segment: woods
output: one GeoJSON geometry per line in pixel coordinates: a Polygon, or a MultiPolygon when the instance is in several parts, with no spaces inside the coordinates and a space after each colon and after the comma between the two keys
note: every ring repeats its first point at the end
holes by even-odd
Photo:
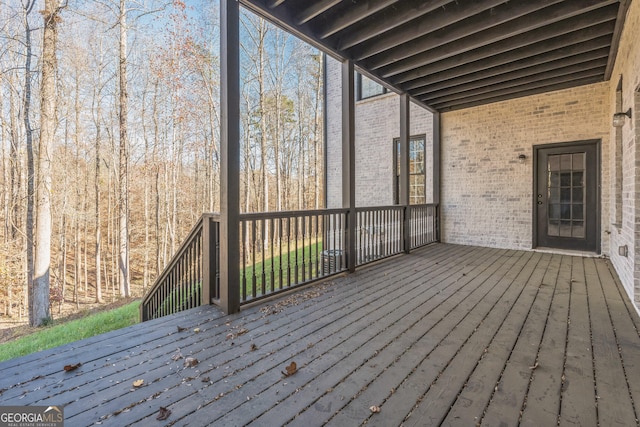
{"type": "MultiPolygon", "coordinates": [[[[2,227],[0,235],[0,318],[5,325],[28,321],[35,326],[63,313],[126,296],[142,296],[201,214],[219,209],[219,45],[218,8],[215,2],[184,1],[80,0],[0,0],[0,174],[2,227]]],[[[320,52],[244,10],[241,27],[242,192],[241,212],[319,208],[323,202],[323,62],[320,52]]]]}

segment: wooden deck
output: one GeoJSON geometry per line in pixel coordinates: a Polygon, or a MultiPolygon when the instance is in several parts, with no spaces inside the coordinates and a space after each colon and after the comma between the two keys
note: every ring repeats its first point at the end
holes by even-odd
{"type": "Polygon", "coordinates": [[[437,244],[362,269],[354,273],[245,310],[238,315],[224,316],[214,307],[203,307],[0,364],[0,405],[64,405],[66,426],[182,425],[333,426],[377,425],[534,426],[637,426],[640,409],[640,321],[607,260],[540,253],[437,244]],[[178,354],[199,360],[195,367],[185,367],[178,354]],[[294,360],[299,370],[287,378],[282,372],[294,360]],[[165,421],[156,420],[160,406],[172,411],[165,421]],[[81,362],[80,368],[64,373],[63,366],[81,362]],[[133,381],[144,379],[142,387],[133,387],[133,381]],[[369,410],[373,405],[380,407],[379,414],[369,410]]]}

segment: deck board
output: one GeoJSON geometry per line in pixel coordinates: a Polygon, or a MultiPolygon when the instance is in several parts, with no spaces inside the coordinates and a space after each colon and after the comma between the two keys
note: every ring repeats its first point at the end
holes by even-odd
{"type": "MultiPolygon", "coordinates": [[[[445,419],[444,424],[462,426],[475,425],[480,422],[483,412],[488,405],[498,383],[503,370],[520,332],[524,319],[515,320],[510,316],[502,324],[488,346],[483,350],[482,354],[476,355],[476,366],[465,382],[445,419]]],[[[519,273],[512,286],[514,291],[522,292],[526,284],[532,282],[537,283],[541,281],[546,269],[546,265],[550,262],[551,256],[547,254],[533,254],[524,269],[519,273]]],[[[517,296],[514,292],[512,301],[504,301],[511,306],[517,296]]]]}
{"type": "Polygon", "coordinates": [[[580,420],[597,420],[596,403],[592,349],[590,340],[591,330],[589,315],[589,308],[583,259],[575,256],[572,260],[572,273],[570,305],[567,323],[568,329],[565,356],[564,377],[561,392],[561,406],[559,416],[559,426],[572,426],[579,425],[580,420]]]}
{"type": "Polygon", "coordinates": [[[521,425],[535,427],[543,425],[556,425],[560,408],[560,397],[564,367],[564,356],[566,351],[567,329],[571,279],[571,257],[562,256],[561,263],[546,320],[539,319],[543,335],[537,353],[535,362],[531,367],[531,374],[527,397],[521,418],[521,425]]]}
{"type": "Polygon", "coordinates": [[[283,297],[246,308],[236,315],[226,316],[214,307],[202,307],[0,364],[0,405],[64,405],[68,425],[139,426],[270,425],[312,426],[319,425],[449,425],[636,425],[640,396],[640,322],[609,262],[604,259],[442,244],[436,244],[359,269],[356,273],[334,278],[283,297]],[[183,359],[171,360],[177,353],[200,360],[197,366],[185,369],[183,359]],[[281,373],[292,360],[298,364],[298,372],[287,378],[281,373]],[[155,420],[161,405],[173,411],[165,422],[155,420]],[[62,372],[63,365],[80,362],[83,366],[71,373],[62,372]],[[134,389],[132,382],[144,378],[144,386],[134,389]],[[372,404],[381,407],[380,414],[369,411],[372,404]]]}
{"type": "Polygon", "coordinates": [[[632,425],[637,422],[626,381],[623,367],[618,349],[618,345],[612,323],[609,308],[603,294],[596,264],[594,259],[585,259],[585,275],[589,300],[592,338],[591,343],[593,350],[597,409],[598,417],[602,424],[611,426],[618,425],[632,425]]]}

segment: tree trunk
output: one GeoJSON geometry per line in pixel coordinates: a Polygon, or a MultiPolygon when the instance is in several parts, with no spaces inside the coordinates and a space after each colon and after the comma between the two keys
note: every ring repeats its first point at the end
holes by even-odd
{"type": "Polygon", "coordinates": [[[34,267],[34,231],[35,178],[34,153],[32,131],[30,123],[31,91],[31,62],[32,56],[31,33],[32,30],[28,20],[29,15],[33,8],[35,1],[29,1],[24,7],[25,45],[25,83],[23,95],[23,111],[26,141],[27,159],[27,205],[25,231],[26,237],[26,279],[28,302],[29,321],[32,326],[36,326],[40,324],[41,320],[34,311],[34,278],[35,274],[34,267]]]}
{"type": "MultiPolygon", "coordinates": [[[[16,239],[20,232],[21,216],[20,209],[21,205],[20,201],[22,189],[22,169],[19,155],[20,149],[20,137],[17,101],[15,95],[15,91],[12,90],[9,97],[10,109],[9,115],[10,119],[10,152],[9,156],[10,166],[10,205],[9,210],[10,236],[12,240],[16,239]]],[[[9,78],[9,85],[15,84],[12,73],[9,78]]]]}
{"type": "Polygon", "coordinates": [[[55,136],[56,120],[56,82],[57,60],[56,54],[57,34],[57,26],[60,11],[57,4],[57,0],[45,0],[42,64],[41,89],[41,104],[40,108],[41,122],[40,142],[38,154],[38,194],[37,215],[35,239],[34,291],[32,324],[37,326],[50,317],[49,286],[50,280],[51,242],[52,229],[51,206],[51,195],[52,177],[51,158],[55,136]]]}
{"type": "Polygon", "coordinates": [[[320,100],[322,95],[323,85],[323,73],[322,71],[323,63],[321,54],[318,54],[317,65],[315,77],[315,95],[314,99],[315,103],[314,110],[313,146],[314,148],[313,159],[314,167],[313,171],[314,177],[314,184],[315,198],[314,209],[319,209],[321,204],[320,199],[320,182],[322,171],[319,166],[322,164],[319,160],[322,144],[321,145],[322,137],[321,133],[322,131],[322,115],[319,113],[320,109],[320,100]]]}
{"type": "Polygon", "coordinates": [[[94,261],[95,265],[95,281],[96,293],[95,302],[100,303],[103,301],[102,290],[101,257],[101,225],[100,202],[101,197],[100,176],[100,164],[101,158],[100,154],[101,142],[102,114],[100,93],[102,86],[102,67],[99,67],[98,76],[98,95],[95,104],[96,106],[95,121],[96,134],[95,139],[95,160],[94,183],[94,189],[95,209],[94,213],[95,229],[95,257],[94,261]]]}
{"type": "Polygon", "coordinates": [[[128,144],[127,127],[128,107],[127,76],[127,26],[126,19],[127,13],[125,0],[120,0],[119,31],[119,124],[120,131],[119,170],[119,202],[118,206],[119,222],[119,285],[120,295],[124,297],[130,296],[129,250],[128,219],[128,144]]]}

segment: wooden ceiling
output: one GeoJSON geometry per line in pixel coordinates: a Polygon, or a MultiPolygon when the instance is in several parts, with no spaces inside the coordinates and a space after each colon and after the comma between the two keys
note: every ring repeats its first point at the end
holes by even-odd
{"type": "Polygon", "coordinates": [[[615,60],[620,35],[630,0],[611,1],[599,0],[435,0],[427,1],[405,0],[240,0],[243,5],[337,57],[352,60],[361,70],[399,92],[405,92],[425,106],[441,112],[608,80],[615,60]]]}

